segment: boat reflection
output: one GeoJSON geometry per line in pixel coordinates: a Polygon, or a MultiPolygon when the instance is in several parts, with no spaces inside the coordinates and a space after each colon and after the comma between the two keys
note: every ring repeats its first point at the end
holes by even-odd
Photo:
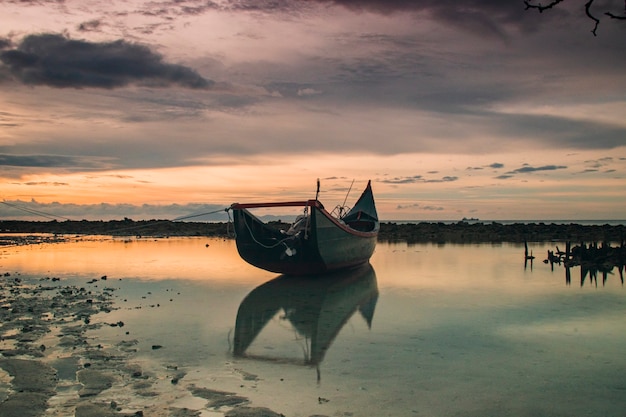
{"type": "Polygon", "coordinates": [[[320,378],[319,366],[332,343],[346,322],[358,311],[365,320],[370,329],[378,296],[378,290],[375,272],[372,266],[368,263],[357,268],[314,276],[292,276],[282,275],[263,284],[256,288],[247,295],[239,306],[236,321],[233,352],[235,356],[263,360],[275,360],[275,358],[246,354],[246,351],[269,322],[280,313],[279,317],[289,322],[300,336],[304,337],[307,344],[303,362],[298,363],[317,367],[318,382],[320,378]]]}

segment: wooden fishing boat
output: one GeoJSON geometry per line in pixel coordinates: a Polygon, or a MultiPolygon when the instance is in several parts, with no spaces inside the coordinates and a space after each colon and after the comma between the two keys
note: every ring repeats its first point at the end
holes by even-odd
{"type": "Polygon", "coordinates": [[[336,216],[328,212],[317,198],[304,201],[266,203],[232,204],[228,210],[232,210],[237,249],[243,259],[254,266],[273,272],[292,275],[302,275],[317,274],[340,269],[352,267],[368,262],[375,248],[379,227],[379,222],[370,181],[350,211],[339,209],[336,216]],[[281,230],[267,224],[250,212],[250,209],[276,207],[297,207],[304,206],[304,214],[298,217],[288,230],[281,230]]]}

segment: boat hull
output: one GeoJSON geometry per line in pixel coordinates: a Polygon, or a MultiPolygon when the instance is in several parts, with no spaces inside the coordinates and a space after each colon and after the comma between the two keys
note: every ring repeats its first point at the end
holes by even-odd
{"type": "Polygon", "coordinates": [[[271,228],[259,220],[246,209],[233,209],[237,249],[241,257],[247,262],[259,268],[278,273],[292,275],[304,275],[317,274],[356,266],[368,262],[375,249],[377,237],[377,229],[370,232],[358,232],[343,225],[331,216],[323,208],[311,207],[310,230],[306,235],[302,232],[296,236],[289,236],[271,228]]]}

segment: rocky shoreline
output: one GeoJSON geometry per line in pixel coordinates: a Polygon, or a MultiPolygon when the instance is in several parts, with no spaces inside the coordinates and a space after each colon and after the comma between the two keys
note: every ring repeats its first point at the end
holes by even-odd
{"type": "MultiPolygon", "coordinates": [[[[621,243],[626,237],[626,225],[594,225],[542,223],[518,223],[506,224],[495,222],[470,222],[463,221],[454,223],[431,222],[405,223],[383,222],[380,227],[379,242],[434,243],[493,243],[508,242],[512,243],[535,242],[610,242],[621,243]]],[[[156,237],[181,236],[196,236],[232,238],[232,223],[174,222],[167,220],[156,220],[136,221],[126,219],[117,221],[48,221],[44,222],[32,221],[0,221],[0,234],[52,234],[47,239],[63,239],[63,236],[75,235],[146,236],[156,237]]],[[[6,235],[0,238],[0,245],[17,244],[28,244],[26,238],[13,239],[6,235]]],[[[271,222],[277,228],[288,228],[289,223],[271,222]]]]}
{"type": "MultiPolygon", "coordinates": [[[[155,371],[144,369],[136,357],[138,341],[129,335],[114,343],[108,343],[98,338],[98,331],[107,327],[125,327],[122,321],[109,323],[106,318],[108,313],[118,309],[114,303],[116,289],[107,285],[106,276],[92,279],[83,286],[67,285],[58,278],[31,278],[5,273],[0,278],[0,417],[38,417],[42,416],[109,417],[149,416],[158,417],[196,417],[201,415],[201,410],[176,406],[172,399],[191,398],[204,403],[201,409],[214,411],[227,417],[278,417],[282,415],[262,407],[251,407],[247,398],[229,392],[183,383],[187,372],[174,365],[164,365],[155,371]]],[[[153,350],[161,348],[155,344],[153,350]]]]}

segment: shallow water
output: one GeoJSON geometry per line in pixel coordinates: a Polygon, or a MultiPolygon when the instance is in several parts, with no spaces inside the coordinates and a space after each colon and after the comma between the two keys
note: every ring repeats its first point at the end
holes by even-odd
{"type": "Polygon", "coordinates": [[[106,344],[132,338],[139,341],[134,359],[147,369],[180,368],[187,372],[175,388],[165,382],[159,399],[146,399],[200,410],[203,416],[221,415],[224,410],[206,409],[198,398],[179,393],[192,386],[228,391],[249,398],[252,406],[267,407],[286,416],[621,416],[626,408],[626,293],[617,270],[592,282],[588,274],[581,280],[580,268],[571,268],[571,282],[567,284],[564,266],[551,267],[541,262],[551,244],[530,244],[536,258],[533,264],[524,265],[524,245],[433,245],[379,244],[369,267],[312,282],[275,279],[277,275],[253,268],[239,259],[233,241],[201,238],[131,239],[94,238],[63,243],[0,248],[0,271],[23,276],[60,278],[62,283],[90,284],[115,288],[115,311],[96,318],[108,322],[123,321],[124,327],[105,327],[91,335],[106,344]]]}

